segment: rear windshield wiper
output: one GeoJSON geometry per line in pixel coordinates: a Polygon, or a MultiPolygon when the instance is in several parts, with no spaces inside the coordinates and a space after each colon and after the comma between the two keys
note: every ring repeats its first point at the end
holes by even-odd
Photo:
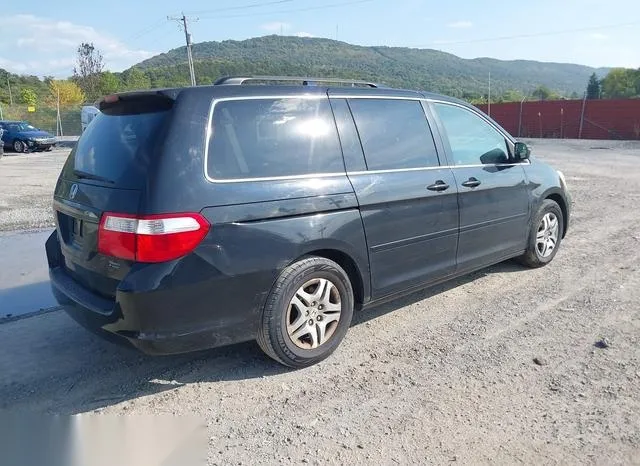
{"type": "Polygon", "coordinates": [[[115,182],[114,181],[104,177],[90,173],[79,170],[74,169],[73,172],[75,174],[77,178],[82,179],[88,179],[102,182],[111,184],[115,184],[115,182]]]}

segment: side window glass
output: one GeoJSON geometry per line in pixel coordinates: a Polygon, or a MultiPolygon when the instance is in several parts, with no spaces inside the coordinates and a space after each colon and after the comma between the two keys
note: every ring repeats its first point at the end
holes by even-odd
{"type": "Polygon", "coordinates": [[[220,101],[215,104],[211,126],[211,135],[209,143],[207,171],[211,178],[220,180],[290,176],[345,172],[344,165],[335,123],[328,99],[281,98],[277,99],[255,99],[220,101]]]}
{"type": "Polygon", "coordinates": [[[509,163],[509,152],[505,138],[493,127],[473,112],[457,106],[435,103],[434,107],[444,127],[451,149],[454,165],[463,165],[509,163]]]}
{"type": "Polygon", "coordinates": [[[346,100],[344,99],[332,99],[331,104],[334,114],[344,157],[346,167],[348,171],[365,171],[366,168],[363,151],[354,122],[353,118],[346,100]]]}
{"type": "Polygon", "coordinates": [[[381,170],[415,168],[431,167],[439,165],[435,143],[424,112],[421,103],[416,100],[384,99],[350,99],[349,103],[357,128],[365,155],[368,170],[381,170]]]}

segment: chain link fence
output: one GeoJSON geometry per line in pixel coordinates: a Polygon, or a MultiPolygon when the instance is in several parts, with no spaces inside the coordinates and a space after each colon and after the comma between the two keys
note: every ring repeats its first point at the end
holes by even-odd
{"type": "Polygon", "coordinates": [[[15,120],[26,121],[35,127],[57,136],[77,136],[81,134],[81,106],[67,107],[60,109],[60,125],[57,125],[57,108],[54,106],[36,106],[34,111],[29,111],[28,105],[0,105],[0,120],[15,120]]]}

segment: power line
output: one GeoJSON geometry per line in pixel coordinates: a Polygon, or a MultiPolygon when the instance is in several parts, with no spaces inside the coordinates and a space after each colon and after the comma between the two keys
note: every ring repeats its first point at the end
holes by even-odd
{"type": "Polygon", "coordinates": [[[206,10],[190,11],[186,13],[191,14],[204,14],[220,12],[224,11],[237,10],[241,10],[254,8],[258,8],[266,6],[286,3],[290,3],[297,0],[274,0],[276,1],[263,2],[259,2],[238,6],[228,7],[213,9],[206,10]]]}
{"type": "MultiPolygon", "coordinates": [[[[279,14],[300,12],[321,10],[339,7],[373,2],[374,0],[357,0],[355,1],[341,2],[332,4],[313,7],[308,7],[268,12],[251,13],[219,16],[215,16],[216,19],[225,19],[245,17],[259,16],[279,14]]],[[[209,19],[213,17],[205,15],[200,17],[203,19],[209,19]]]]}
{"type": "MultiPolygon", "coordinates": [[[[290,3],[298,0],[275,0],[267,2],[259,2],[238,6],[209,10],[193,11],[189,12],[190,15],[203,13],[205,15],[199,17],[205,19],[223,19],[245,17],[269,15],[287,13],[310,11],[327,9],[372,2],[373,0],[357,0],[312,7],[308,7],[268,12],[264,12],[215,16],[209,14],[222,11],[239,10],[262,7],[272,5],[290,3]]],[[[125,42],[133,41],[163,26],[165,20],[164,18],[140,30],[136,33],[125,40],[125,42]]],[[[173,17],[170,19],[177,19],[181,20],[181,17],[173,17]]]]}
{"type": "Polygon", "coordinates": [[[142,29],[125,39],[125,41],[132,41],[137,39],[155,30],[160,27],[164,26],[166,23],[166,18],[161,18],[161,19],[142,29]]]}
{"type": "Polygon", "coordinates": [[[636,25],[640,24],[640,20],[635,22],[621,23],[608,25],[571,29],[556,31],[552,31],[506,36],[501,36],[490,38],[486,38],[471,40],[446,42],[446,41],[428,44],[429,47],[435,45],[459,45],[506,40],[510,40],[524,38],[529,38],[546,36],[559,35],[578,32],[584,32],[630,26],[636,25]]]}

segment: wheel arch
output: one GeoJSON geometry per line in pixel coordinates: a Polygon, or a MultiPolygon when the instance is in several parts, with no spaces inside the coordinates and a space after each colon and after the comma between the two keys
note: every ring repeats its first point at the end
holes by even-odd
{"type": "Polygon", "coordinates": [[[306,256],[316,256],[325,258],[337,263],[347,274],[351,282],[354,294],[354,300],[357,307],[361,306],[370,295],[369,288],[360,268],[354,258],[343,250],[332,248],[327,248],[323,249],[314,249],[297,258],[294,263],[306,256]]]}
{"type": "Polygon", "coordinates": [[[562,237],[563,239],[566,235],[568,227],[568,211],[566,201],[562,195],[554,192],[547,195],[544,199],[552,200],[558,204],[562,212],[563,216],[563,228],[562,237]]]}

